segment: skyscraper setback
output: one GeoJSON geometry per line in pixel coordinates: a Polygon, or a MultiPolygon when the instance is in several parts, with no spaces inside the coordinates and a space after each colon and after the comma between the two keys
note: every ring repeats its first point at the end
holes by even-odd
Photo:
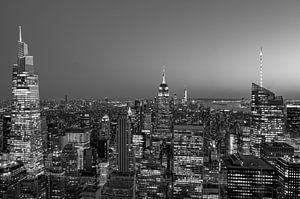
{"type": "Polygon", "coordinates": [[[10,142],[11,146],[11,155],[13,159],[22,161],[28,173],[28,178],[34,178],[43,172],[43,151],[42,146],[41,123],[39,100],[39,84],[38,77],[33,64],[33,56],[30,56],[28,52],[28,46],[22,39],[21,27],[19,25],[19,35],[17,59],[17,63],[13,65],[12,83],[11,120],[12,125],[10,142]]]}

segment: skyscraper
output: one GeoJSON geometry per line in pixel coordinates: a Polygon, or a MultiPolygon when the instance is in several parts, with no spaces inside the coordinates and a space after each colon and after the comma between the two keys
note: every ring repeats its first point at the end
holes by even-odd
{"type": "Polygon", "coordinates": [[[252,151],[256,156],[260,156],[260,144],[263,142],[269,142],[273,141],[277,139],[279,135],[283,135],[284,129],[284,107],[283,100],[282,96],[277,96],[272,92],[263,87],[263,55],[262,48],[260,48],[259,58],[260,64],[260,86],[252,82],[251,105],[251,119],[252,141],[252,151]]]}
{"type": "Polygon", "coordinates": [[[204,128],[203,126],[181,125],[174,125],[174,174],[175,178],[174,183],[174,198],[183,198],[188,196],[192,198],[201,198],[202,194],[203,174],[203,134],[204,128]]]}
{"type": "Polygon", "coordinates": [[[286,129],[288,134],[290,134],[290,137],[293,138],[300,138],[300,105],[297,105],[290,104],[286,105],[287,114],[286,117],[286,129]]]}
{"type": "Polygon", "coordinates": [[[162,82],[159,87],[158,94],[158,120],[157,127],[160,129],[168,129],[170,126],[170,122],[169,103],[169,90],[168,86],[166,82],[165,71],[165,67],[163,70],[163,76],[162,82]]]}
{"type": "Polygon", "coordinates": [[[117,142],[118,160],[118,166],[119,172],[129,172],[129,158],[130,138],[130,132],[129,125],[128,121],[127,116],[120,116],[118,120],[117,142]]]}
{"type": "Polygon", "coordinates": [[[170,126],[170,109],[169,94],[169,90],[168,86],[166,82],[165,71],[165,66],[163,69],[162,82],[159,87],[158,93],[157,104],[157,123],[156,132],[154,132],[160,140],[161,139],[165,139],[169,140],[171,139],[170,126]]]}
{"type": "Polygon", "coordinates": [[[186,104],[188,100],[188,92],[186,87],[184,90],[184,96],[183,100],[184,104],[186,104]]]}
{"type": "Polygon", "coordinates": [[[225,183],[222,187],[222,195],[226,198],[234,199],[237,198],[251,199],[254,198],[276,198],[277,180],[277,175],[276,170],[273,166],[263,159],[258,158],[254,156],[245,156],[233,154],[223,159],[224,165],[222,168],[222,173],[223,179],[225,183]],[[226,192],[223,192],[223,186],[225,187],[226,192]]]}
{"type": "Polygon", "coordinates": [[[11,120],[12,126],[10,142],[11,146],[11,155],[16,160],[21,160],[27,170],[28,176],[31,180],[43,172],[43,152],[42,145],[41,120],[39,102],[39,86],[38,77],[33,64],[33,57],[29,55],[27,44],[22,40],[21,27],[19,27],[19,35],[17,59],[17,63],[13,65],[12,84],[12,99],[11,103],[12,107],[11,112],[12,110],[11,120]]]}
{"type": "Polygon", "coordinates": [[[252,83],[251,111],[251,125],[254,137],[252,138],[253,146],[257,149],[255,153],[257,155],[259,155],[260,149],[260,143],[264,142],[270,142],[276,140],[278,136],[283,135],[284,129],[284,107],[283,100],[282,96],[277,96],[272,92],[262,87],[261,87],[254,83],[252,83]]]}

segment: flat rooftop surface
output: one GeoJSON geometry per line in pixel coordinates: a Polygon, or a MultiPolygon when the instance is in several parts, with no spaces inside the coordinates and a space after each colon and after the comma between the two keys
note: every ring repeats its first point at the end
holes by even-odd
{"type": "Polygon", "coordinates": [[[224,162],[227,168],[234,169],[232,168],[240,169],[244,168],[245,169],[258,170],[262,169],[275,170],[275,168],[265,160],[251,155],[247,156],[239,155],[231,155],[224,159],[224,162]]]}

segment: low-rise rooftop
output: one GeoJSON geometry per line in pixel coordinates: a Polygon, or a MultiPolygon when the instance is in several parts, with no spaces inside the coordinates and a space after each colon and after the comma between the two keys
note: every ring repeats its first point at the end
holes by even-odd
{"type": "Polygon", "coordinates": [[[259,170],[263,169],[268,170],[272,170],[275,168],[265,160],[251,155],[246,155],[248,156],[233,154],[233,155],[229,155],[228,157],[224,159],[224,161],[226,168],[233,169],[242,169],[259,170]]]}

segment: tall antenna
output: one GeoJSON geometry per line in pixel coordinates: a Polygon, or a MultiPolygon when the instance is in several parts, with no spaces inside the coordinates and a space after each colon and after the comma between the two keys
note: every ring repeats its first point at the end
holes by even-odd
{"type": "Polygon", "coordinates": [[[22,42],[22,35],[21,26],[19,26],[19,42],[22,42]]]}
{"type": "Polygon", "coordinates": [[[165,84],[166,84],[165,73],[165,65],[163,65],[163,78],[162,83],[165,84]]]}
{"type": "Polygon", "coordinates": [[[260,63],[260,87],[263,87],[263,55],[262,48],[261,46],[259,55],[260,63]]]}

